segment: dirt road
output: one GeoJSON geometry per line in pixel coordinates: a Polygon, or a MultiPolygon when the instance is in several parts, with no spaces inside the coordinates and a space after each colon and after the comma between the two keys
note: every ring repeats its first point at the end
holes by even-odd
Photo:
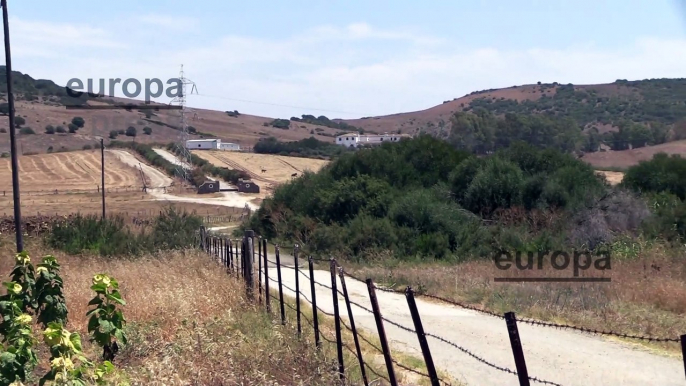
{"type": "Polygon", "coordinates": [[[183,202],[216,205],[243,208],[246,204],[252,210],[257,210],[259,206],[251,202],[251,197],[244,196],[236,192],[222,192],[222,197],[218,198],[188,197],[175,196],[175,195],[166,193],[164,188],[170,185],[174,181],[162,172],[140,161],[132,154],[124,150],[109,150],[107,151],[119,158],[122,162],[135,168],[141,166],[144,174],[148,178],[150,186],[147,192],[156,200],[175,202],[183,202]]]}
{"type": "MultiPolygon", "coordinates": [[[[164,149],[156,148],[152,150],[173,164],[182,166],[186,169],[193,169],[188,163],[181,160],[174,154],[164,149]]],[[[220,181],[208,175],[207,178],[213,181],[217,181],[220,185],[220,189],[228,189],[233,188],[231,185],[223,181],[220,181]]]]}
{"type": "MultiPolygon", "coordinates": [[[[564,385],[637,385],[682,385],[684,376],[681,360],[652,354],[631,345],[571,331],[535,326],[519,323],[518,326],[530,376],[564,385]]],[[[516,369],[504,320],[449,305],[429,302],[417,297],[417,304],[426,333],[437,335],[457,344],[478,356],[498,366],[516,369]]],[[[517,377],[490,367],[448,344],[428,337],[435,365],[468,385],[518,385],[517,377]]],[[[377,291],[378,299],[383,317],[410,328],[414,328],[404,295],[377,291]]],[[[385,327],[392,350],[405,352],[418,358],[422,357],[416,335],[403,330],[386,322],[385,327]]],[[[346,283],[350,299],[371,310],[366,284],[347,278],[346,283]]],[[[358,307],[352,306],[356,325],[375,335],[377,330],[373,315],[358,307]]],[[[333,312],[331,290],[321,286],[316,287],[317,304],[326,312],[333,312]]],[[[295,289],[295,270],[283,267],[282,274],[284,284],[295,289]]],[[[329,271],[316,270],[314,277],[320,283],[331,286],[331,279],[329,271]]],[[[310,288],[307,279],[301,271],[300,281],[302,294],[311,300],[310,288]]],[[[348,318],[343,298],[339,294],[339,308],[343,317],[348,318]]],[[[292,264],[292,258],[282,255],[282,265],[292,264]]],[[[269,267],[269,276],[276,278],[277,272],[275,267],[269,267]]],[[[286,294],[294,297],[294,292],[284,289],[286,294]]]]}

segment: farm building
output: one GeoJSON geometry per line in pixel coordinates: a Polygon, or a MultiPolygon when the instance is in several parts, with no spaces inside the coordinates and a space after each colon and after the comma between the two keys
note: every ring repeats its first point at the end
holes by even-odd
{"type": "Polygon", "coordinates": [[[240,146],[238,144],[232,143],[224,143],[220,142],[219,145],[219,150],[235,151],[239,151],[240,150],[240,146]]]}
{"type": "Polygon", "coordinates": [[[220,191],[220,185],[218,181],[207,180],[202,184],[198,187],[198,194],[203,194],[216,193],[220,191]]]}
{"type": "Polygon", "coordinates": [[[367,145],[377,145],[382,144],[385,142],[397,142],[404,138],[410,138],[410,136],[406,134],[370,134],[348,133],[336,137],[335,142],[338,145],[349,147],[357,147],[367,145]]]}
{"type": "Polygon", "coordinates": [[[260,189],[258,185],[256,185],[253,181],[240,179],[237,185],[238,189],[239,192],[244,193],[259,193],[260,189]]]}
{"type": "Polygon", "coordinates": [[[203,150],[220,150],[239,151],[241,147],[237,144],[233,143],[222,143],[220,139],[200,139],[198,140],[188,140],[186,143],[186,148],[190,149],[203,150]]]}
{"type": "Polygon", "coordinates": [[[186,149],[218,149],[219,147],[220,139],[201,139],[197,140],[186,140],[186,149]]]}

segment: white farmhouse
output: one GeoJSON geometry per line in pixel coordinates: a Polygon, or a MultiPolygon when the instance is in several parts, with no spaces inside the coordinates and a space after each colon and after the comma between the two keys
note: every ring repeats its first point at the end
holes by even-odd
{"type": "Polygon", "coordinates": [[[347,147],[356,147],[368,145],[379,145],[385,142],[395,142],[399,141],[403,138],[409,138],[410,136],[406,134],[370,134],[348,133],[337,136],[335,140],[335,144],[347,147]]]}
{"type": "Polygon", "coordinates": [[[241,147],[237,144],[233,143],[222,143],[220,139],[200,139],[196,140],[186,140],[186,149],[207,150],[220,150],[239,151],[241,147]]]}

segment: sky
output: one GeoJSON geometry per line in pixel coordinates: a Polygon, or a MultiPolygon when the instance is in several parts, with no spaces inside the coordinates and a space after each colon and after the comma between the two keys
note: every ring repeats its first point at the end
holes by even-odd
{"type": "MultiPolygon", "coordinates": [[[[190,107],[283,118],[305,114],[324,115],[330,118],[356,118],[422,110],[474,91],[540,82],[581,84],[610,83],[618,79],[686,78],[686,0],[434,0],[421,2],[414,0],[288,0],[239,1],[227,0],[119,0],[115,2],[76,0],[8,0],[13,70],[65,85],[72,77],[83,81],[136,78],[144,85],[145,79],[158,78],[164,83],[178,76],[182,63],[187,78],[195,82],[198,94],[187,94],[190,107]]],[[[115,96],[123,96],[118,85],[113,91],[115,96]]],[[[170,102],[164,94],[155,101],[170,102]]]]}

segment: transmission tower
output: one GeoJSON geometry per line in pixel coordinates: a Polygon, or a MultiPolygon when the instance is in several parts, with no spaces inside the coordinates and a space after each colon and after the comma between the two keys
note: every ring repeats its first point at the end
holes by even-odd
{"type": "Polygon", "coordinates": [[[187,86],[191,85],[191,93],[192,95],[194,90],[197,95],[197,88],[195,83],[184,76],[183,63],[180,70],[179,79],[181,83],[181,95],[174,98],[170,103],[171,104],[181,106],[180,113],[181,132],[179,136],[179,149],[182,151],[178,158],[182,161],[182,164],[177,165],[177,170],[181,178],[185,181],[189,181],[190,171],[185,165],[192,166],[191,154],[186,144],[189,138],[189,134],[187,121],[187,117],[190,111],[186,106],[187,86]]]}

